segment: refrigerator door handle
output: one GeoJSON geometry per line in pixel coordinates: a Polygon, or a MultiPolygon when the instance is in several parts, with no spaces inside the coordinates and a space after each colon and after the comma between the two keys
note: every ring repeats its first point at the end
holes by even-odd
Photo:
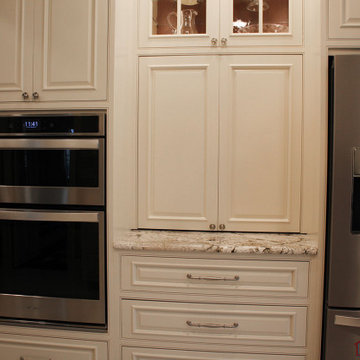
{"type": "Polygon", "coordinates": [[[360,318],[355,317],[351,317],[345,316],[335,315],[334,322],[335,325],[353,327],[360,327],[360,318]]]}

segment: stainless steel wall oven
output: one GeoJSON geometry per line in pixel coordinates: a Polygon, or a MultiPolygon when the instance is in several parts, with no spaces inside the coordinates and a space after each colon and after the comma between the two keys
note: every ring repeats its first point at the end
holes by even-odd
{"type": "Polygon", "coordinates": [[[0,113],[0,320],[27,323],[39,322],[53,325],[106,328],[106,298],[105,173],[105,127],[106,115],[104,111],[23,113],[0,113]]]}

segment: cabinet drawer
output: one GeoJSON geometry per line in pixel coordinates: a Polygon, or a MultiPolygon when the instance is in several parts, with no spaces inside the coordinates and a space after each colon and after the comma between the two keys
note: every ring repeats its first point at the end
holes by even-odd
{"type": "Polygon", "coordinates": [[[304,346],[306,329],[306,307],[298,307],[239,305],[178,303],[147,301],[122,300],[122,325],[123,337],[128,338],[156,340],[160,338],[173,341],[206,342],[228,344],[238,344],[282,346],[304,346]]]}
{"type": "Polygon", "coordinates": [[[306,298],[308,285],[308,262],[278,261],[224,260],[190,259],[181,259],[148,257],[122,256],[121,278],[123,290],[137,290],[159,292],[159,291],[170,292],[192,293],[234,296],[255,296],[306,298]]]}
{"type": "Polygon", "coordinates": [[[216,353],[202,352],[186,351],[168,350],[154,349],[132,348],[122,348],[122,360],[152,360],[156,359],[167,360],[217,360],[226,360],[305,360],[305,356],[277,355],[249,354],[239,353],[216,353]]]}
{"type": "Polygon", "coordinates": [[[63,340],[43,338],[38,338],[18,336],[0,336],[0,358],[6,360],[17,360],[21,359],[26,360],[107,360],[107,343],[89,341],[63,340]]]}

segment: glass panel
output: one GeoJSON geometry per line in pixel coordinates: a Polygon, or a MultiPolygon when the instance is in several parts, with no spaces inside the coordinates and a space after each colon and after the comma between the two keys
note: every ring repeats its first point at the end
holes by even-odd
{"type": "Polygon", "coordinates": [[[182,13],[181,24],[181,34],[206,34],[206,0],[181,0],[181,9],[182,13]]]}
{"type": "Polygon", "coordinates": [[[154,35],[177,34],[179,33],[184,34],[206,34],[206,0],[181,0],[181,18],[178,22],[177,13],[177,0],[153,0],[152,28],[152,32],[154,35]],[[180,29],[178,32],[178,26],[180,29]]]}
{"type": "Polygon", "coordinates": [[[264,0],[263,25],[263,33],[285,33],[289,32],[289,7],[288,0],[264,0]]]}
{"type": "Polygon", "coordinates": [[[26,221],[1,220],[0,225],[0,293],[21,295],[87,299],[99,299],[99,228],[98,223],[26,221]]]}
{"type": "Polygon", "coordinates": [[[152,20],[152,34],[156,35],[177,34],[177,0],[152,0],[153,7],[152,20]]]}
{"type": "Polygon", "coordinates": [[[99,180],[98,177],[98,160],[99,154],[98,150],[0,150],[0,185],[17,186],[45,186],[80,187],[98,187],[99,180]]]}
{"type": "Polygon", "coordinates": [[[233,33],[259,33],[259,16],[258,7],[252,5],[254,1],[246,0],[233,0],[233,33]]]}

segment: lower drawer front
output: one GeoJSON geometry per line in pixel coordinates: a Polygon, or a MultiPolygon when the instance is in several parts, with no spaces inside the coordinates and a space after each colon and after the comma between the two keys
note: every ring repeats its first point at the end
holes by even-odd
{"type": "Polygon", "coordinates": [[[65,340],[61,341],[53,339],[44,340],[24,337],[14,336],[14,339],[0,338],[0,359],[3,360],[81,360],[107,360],[107,347],[106,343],[89,341],[89,342],[70,340],[65,340]]]}
{"type": "Polygon", "coordinates": [[[175,341],[220,343],[225,344],[239,344],[279,346],[305,346],[306,322],[306,307],[265,306],[249,305],[223,305],[163,302],[127,300],[122,300],[123,337],[130,338],[155,340],[160,338],[175,341]]]}
{"type": "Polygon", "coordinates": [[[277,355],[250,354],[240,353],[215,353],[203,352],[185,351],[169,350],[153,349],[131,348],[125,348],[122,349],[122,360],[193,360],[266,360],[305,360],[305,356],[277,355]]]}

